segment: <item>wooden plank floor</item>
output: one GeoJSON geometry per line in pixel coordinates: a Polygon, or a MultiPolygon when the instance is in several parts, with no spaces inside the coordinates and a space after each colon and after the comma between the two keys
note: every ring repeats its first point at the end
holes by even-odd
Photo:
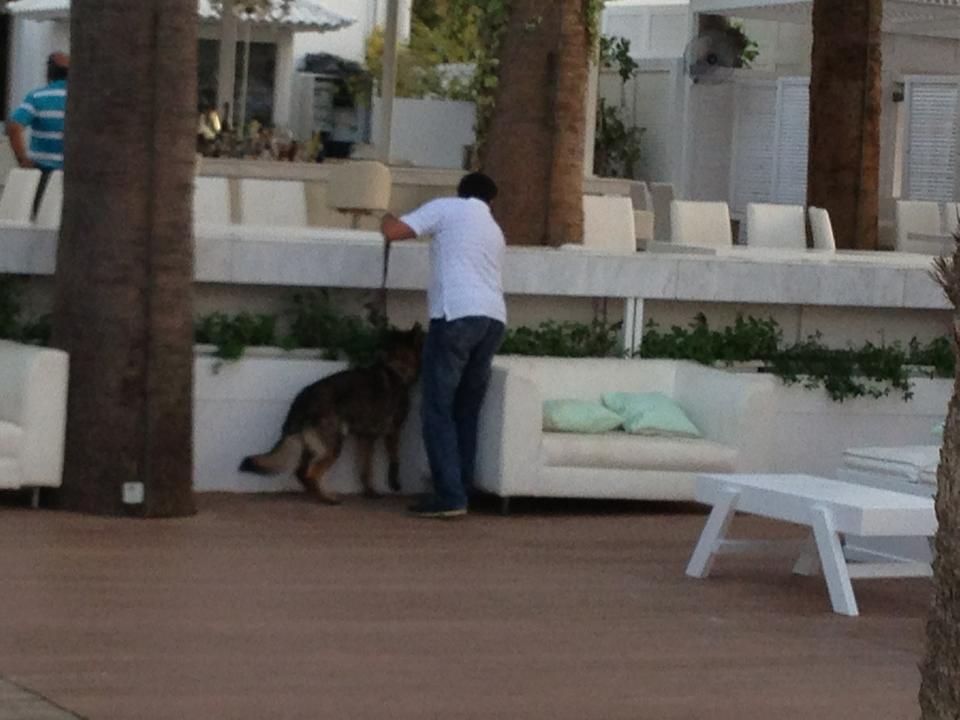
{"type": "MultiPolygon", "coordinates": [[[[914,717],[929,583],[921,579],[857,582],[862,617],[853,619],[833,615],[820,580],[790,576],[788,559],[720,558],[709,581],[688,580],[682,572],[705,517],[687,508],[639,505],[528,505],[509,518],[477,513],[459,522],[431,522],[404,517],[399,502],[352,499],[339,508],[317,507],[294,495],[269,497],[202,495],[199,516],[177,521],[116,520],[7,507],[0,510],[0,676],[90,720],[370,718],[408,719],[499,718],[594,720],[895,719],[914,717]]],[[[735,521],[734,534],[769,537],[794,536],[796,529],[748,518],[735,521]]]]}

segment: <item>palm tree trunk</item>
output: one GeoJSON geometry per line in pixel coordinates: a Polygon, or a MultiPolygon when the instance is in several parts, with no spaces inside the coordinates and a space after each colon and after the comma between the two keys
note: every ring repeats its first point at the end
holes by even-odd
{"type": "Polygon", "coordinates": [[[829,210],[838,246],[843,248],[878,249],[878,220],[881,93],[881,36],[882,0],[814,0],[808,178],[808,204],[829,210]]]}
{"type": "MultiPolygon", "coordinates": [[[[960,717],[960,364],[958,362],[953,394],[949,404],[940,463],[937,474],[938,488],[936,502],[938,529],[934,543],[934,599],[927,625],[927,650],[921,669],[920,703],[923,720],[954,720],[960,717]]],[[[954,307],[954,328],[955,352],[960,342],[960,239],[951,260],[937,260],[937,275],[954,307]]]]}
{"type": "Polygon", "coordinates": [[[62,501],[65,508],[100,514],[182,515],[194,512],[192,489],[192,187],[194,171],[197,24],[195,0],[74,0],[71,9],[72,60],[67,109],[65,195],[57,263],[54,344],[70,352],[71,364],[66,455],[62,501]],[[122,504],[123,483],[143,483],[145,499],[141,505],[122,504]]]}
{"type": "Polygon", "coordinates": [[[584,0],[514,0],[500,53],[499,82],[482,165],[500,186],[500,194],[493,208],[510,244],[553,245],[583,242],[582,191],[585,124],[584,101],[588,80],[589,46],[585,24],[584,0]]]}

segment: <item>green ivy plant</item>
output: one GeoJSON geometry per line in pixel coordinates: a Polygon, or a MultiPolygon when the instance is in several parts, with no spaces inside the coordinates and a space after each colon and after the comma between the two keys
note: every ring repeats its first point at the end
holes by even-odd
{"type": "Polygon", "coordinates": [[[624,120],[618,108],[608,104],[602,97],[598,103],[595,141],[594,142],[594,174],[603,177],[635,178],[642,155],[641,140],[646,129],[628,125],[624,120]]]}
{"type": "Polygon", "coordinates": [[[630,54],[631,41],[622,37],[604,35],[600,39],[600,61],[602,66],[606,68],[616,68],[622,83],[628,82],[639,69],[639,65],[630,54]]]}
{"type": "Polygon", "coordinates": [[[598,321],[589,324],[572,322],[546,321],[534,328],[522,327],[508,330],[500,351],[504,354],[529,355],[559,357],[606,357],[615,354],[619,343],[620,323],[609,324],[598,321]]]}
{"type": "Polygon", "coordinates": [[[223,360],[235,360],[241,358],[248,346],[277,346],[278,342],[275,330],[276,316],[243,312],[230,316],[219,311],[200,318],[195,327],[195,341],[199,344],[208,344],[216,346],[215,356],[223,360]]]}

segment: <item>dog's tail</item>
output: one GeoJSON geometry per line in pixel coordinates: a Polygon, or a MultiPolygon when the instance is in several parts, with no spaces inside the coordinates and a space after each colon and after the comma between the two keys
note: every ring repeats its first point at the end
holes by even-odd
{"type": "Polygon", "coordinates": [[[304,449],[303,437],[299,434],[283,436],[270,452],[258,455],[253,455],[245,457],[239,467],[239,471],[265,475],[271,475],[292,471],[299,462],[304,449]]]}

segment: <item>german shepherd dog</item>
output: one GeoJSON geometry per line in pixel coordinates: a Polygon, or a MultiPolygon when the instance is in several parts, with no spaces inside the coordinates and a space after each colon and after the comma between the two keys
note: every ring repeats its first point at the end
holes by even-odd
{"type": "Polygon", "coordinates": [[[269,453],[247,456],[240,465],[240,471],[267,475],[288,472],[296,467],[296,477],[317,501],[329,504],[340,503],[338,496],[324,486],[324,477],[339,457],[347,434],[356,437],[361,481],[366,497],[379,497],[370,477],[374,446],[377,439],[383,438],[389,458],[388,482],[392,491],[400,491],[398,455],[400,431],[409,409],[409,391],[418,378],[424,333],[418,324],[411,331],[389,333],[384,348],[384,359],[366,368],[349,369],[324,378],[304,388],[294,399],[282,428],[280,439],[269,453]]]}

